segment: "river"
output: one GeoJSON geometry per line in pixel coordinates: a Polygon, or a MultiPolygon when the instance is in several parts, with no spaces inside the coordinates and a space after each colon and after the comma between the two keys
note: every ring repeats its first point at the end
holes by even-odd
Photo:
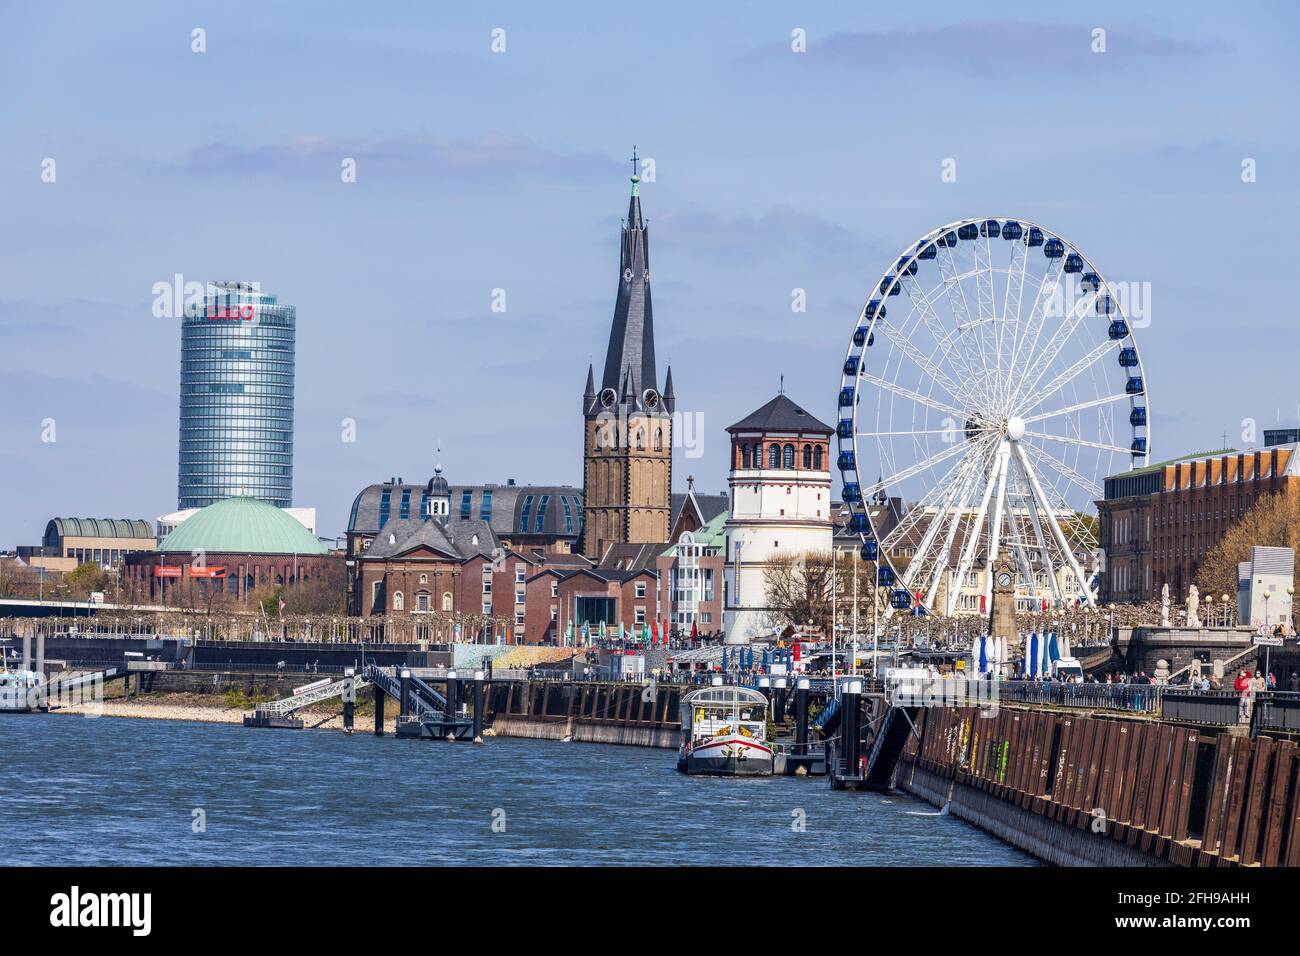
{"type": "Polygon", "coordinates": [[[681,776],[670,750],[494,738],[479,746],[312,731],[253,730],[234,725],[63,715],[6,715],[0,719],[0,865],[616,865],[778,864],[783,865],[1036,865],[1032,858],[908,795],[831,792],[824,778],[723,779],[681,776]]]}

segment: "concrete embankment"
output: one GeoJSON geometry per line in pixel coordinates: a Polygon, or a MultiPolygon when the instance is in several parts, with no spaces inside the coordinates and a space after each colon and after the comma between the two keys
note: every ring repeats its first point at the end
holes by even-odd
{"type": "Polygon", "coordinates": [[[1238,732],[1110,715],[1056,713],[1003,706],[987,718],[970,708],[932,708],[922,713],[919,737],[910,739],[898,769],[897,785],[1049,863],[1074,866],[1293,866],[1300,863],[1300,794],[1296,785],[1300,751],[1290,740],[1259,736],[1253,740],[1238,732]]]}
{"type": "Polygon", "coordinates": [[[596,743],[674,749],[678,744],[679,733],[676,728],[573,718],[532,715],[496,715],[490,727],[495,736],[550,740],[562,740],[570,738],[574,741],[596,743]]]}

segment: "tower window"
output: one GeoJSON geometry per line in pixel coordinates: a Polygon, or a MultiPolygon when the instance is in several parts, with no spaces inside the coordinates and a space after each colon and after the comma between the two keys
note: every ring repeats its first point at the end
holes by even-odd
{"type": "Polygon", "coordinates": [[[822,449],[820,445],[814,448],[813,455],[813,466],[814,470],[822,470],[822,449]]]}
{"type": "Polygon", "coordinates": [[[771,469],[778,469],[780,461],[780,446],[776,444],[772,444],[769,448],[768,461],[768,467],[771,469]]]}
{"type": "Polygon", "coordinates": [[[747,443],[742,446],[742,468],[747,469],[751,468],[751,446],[747,443]]]}
{"type": "Polygon", "coordinates": [[[795,451],[793,445],[788,443],[784,446],[783,453],[783,467],[787,469],[793,469],[795,461],[795,451]]]}
{"type": "Polygon", "coordinates": [[[812,449],[810,445],[806,444],[803,447],[803,458],[802,467],[805,469],[811,469],[812,465],[812,449]]]}

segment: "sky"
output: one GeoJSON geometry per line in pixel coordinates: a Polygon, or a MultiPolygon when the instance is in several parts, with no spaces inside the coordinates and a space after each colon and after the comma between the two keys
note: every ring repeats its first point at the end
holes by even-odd
{"type": "Polygon", "coordinates": [[[1294,108],[1300,11],[1293,3],[1064,5],[927,1],[889,4],[677,3],[5,3],[0,52],[0,410],[0,547],[37,543],[51,516],[156,517],[176,507],[180,328],[151,310],[156,282],[246,279],[298,308],[294,504],[317,507],[319,534],[342,534],[356,492],[392,476],[425,481],[439,458],[450,482],[582,483],[581,397],[588,363],[603,361],[618,278],[618,224],[627,207],[632,145],[655,169],[640,190],[650,229],[658,366],[672,364],[679,411],[696,416],[702,442],[675,452],[675,484],[724,491],[728,426],[784,389],[796,402],[832,422],[844,351],[869,288],[897,255],[934,227],[968,216],[1024,216],[1068,236],[1113,281],[1150,283],[1150,324],[1138,333],[1148,383],[1153,459],[1262,440],[1262,428],[1298,422],[1292,299],[1300,126],[1294,108]],[[807,311],[791,311],[793,289],[806,290],[807,311]],[[342,182],[343,160],[355,160],[356,182],[342,182]],[[344,442],[343,419],[356,420],[356,441],[344,442]]]}

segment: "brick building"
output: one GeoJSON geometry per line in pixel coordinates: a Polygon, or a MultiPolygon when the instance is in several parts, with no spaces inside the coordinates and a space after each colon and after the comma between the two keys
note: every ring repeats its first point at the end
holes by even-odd
{"type": "Polygon", "coordinates": [[[1296,443],[1240,452],[1232,449],[1192,455],[1105,478],[1103,499],[1098,501],[1099,539],[1105,561],[1100,583],[1100,602],[1136,602],[1157,599],[1165,582],[1169,585],[1172,600],[1184,600],[1202,559],[1260,498],[1276,493],[1300,494],[1300,461],[1296,443]]]}

